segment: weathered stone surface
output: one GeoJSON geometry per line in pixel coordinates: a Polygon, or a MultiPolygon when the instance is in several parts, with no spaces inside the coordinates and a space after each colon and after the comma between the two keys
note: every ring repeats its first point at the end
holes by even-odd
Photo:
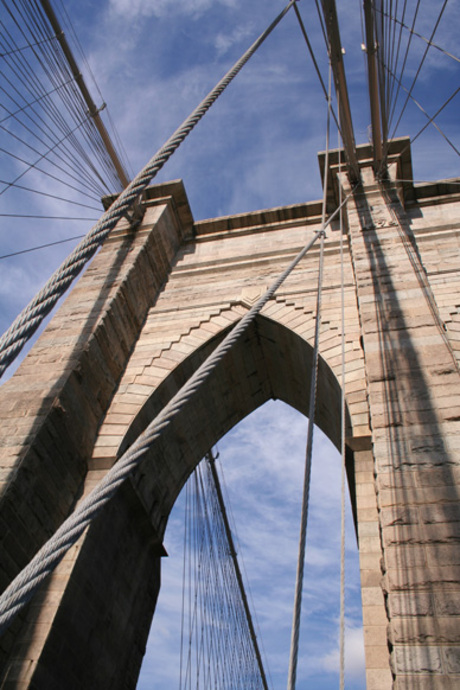
{"type": "Polygon", "coordinates": [[[391,617],[429,616],[433,615],[434,610],[433,597],[430,593],[420,592],[414,593],[406,593],[395,592],[390,594],[389,598],[389,602],[391,617]]]}
{"type": "Polygon", "coordinates": [[[423,646],[407,645],[405,646],[395,646],[392,655],[392,659],[395,673],[420,674],[442,674],[442,660],[441,656],[442,650],[439,646],[423,646]]]}
{"type": "Polygon", "coordinates": [[[460,587],[458,591],[437,591],[433,594],[437,613],[441,616],[451,615],[460,617],[460,587]]]}
{"type": "MultiPolygon", "coordinates": [[[[452,617],[443,618],[439,616],[435,618],[431,616],[426,616],[409,619],[396,618],[390,622],[390,636],[393,644],[412,644],[416,643],[429,645],[436,643],[441,644],[460,643],[460,632],[459,619],[452,617]]],[[[416,594],[413,599],[418,598],[419,594],[416,594]]]]}
{"type": "MultiPolygon", "coordinates": [[[[345,255],[347,466],[359,541],[368,690],[451,690],[459,679],[458,633],[460,585],[459,538],[460,432],[460,315],[459,195],[454,187],[441,196],[431,187],[412,189],[404,210],[392,189],[375,184],[372,171],[363,163],[363,189],[356,190],[347,207],[348,240],[345,255]],[[442,270],[449,263],[449,284],[442,270]]],[[[81,495],[89,491],[187,379],[304,243],[306,231],[321,227],[321,204],[315,203],[193,223],[181,183],[169,183],[149,190],[145,220],[134,235],[122,223],[97,257],[0,396],[0,480],[5,493],[0,509],[0,526],[5,532],[0,570],[1,584],[6,584],[61,521],[81,495]]],[[[316,247],[268,303],[245,335],[145,458],[109,521],[106,515],[66,557],[43,596],[3,639],[4,652],[15,657],[4,686],[47,688],[77,687],[134,688],[159,583],[161,543],[169,511],[191,470],[206,452],[231,427],[270,397],[280,398],[308,415],[306,395],[311,369],[318,251],[316,247]],[[132,601],[125,582],[132,577],[140,601],[132,601]],[[96,635],[88,636],[82,611],[86,610],[96,635]],[[143,562],[136,577],[129,568],[134,556],[143,562]]],[[[332,232],[325,269],[320,354],[317,422],[337,446],[340,439],[341,311],[338,299],[339,241],[332,232]]],[[[391,175],[411,167],[404,142],[392,141],[391,175]]],[[[346,175],[338,173],[331,155],[332,176],[347,190],[346,175]]],[[[363,161],[369,159],[369,147],[360,148],[363,161]]]]}
{"type": "Polygon", "coordinates": [[[447,673],[459,674],[459,678],[456,680],[460,680],[460,645],[455,647],[445,647],[443,651],[445,660],[446,669],[447,673]]]}
{"type": "Polygon", "coordinates": [[[434,687],[437,690],[458,690],[458,678],[452,677],[445,675],[438,675],[434,676],[431,674],[426,677],[421,677],[419,673],[418,675],[402,675],[397,677],[392,690],[410,690],[414,689],[421,690],[433,690],[434,687]]]}

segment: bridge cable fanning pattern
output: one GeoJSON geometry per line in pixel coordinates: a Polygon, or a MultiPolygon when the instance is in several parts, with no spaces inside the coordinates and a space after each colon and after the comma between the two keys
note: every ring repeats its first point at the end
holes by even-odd
{"type": "Polygon", "coordinates": [[[0,376],[19,353],[61,296],[67,289],[121,218],[129,213],[139,200],[145,189],[186,137],[278,24],[297,0],[291,0],[283,10],[228,72],[216,86],[160,149],[124,190],[86,236],[61,265],[41,290],[16,319],[0,340],[0,376]]]}
{"type": "Polygon", "coordinates": [[[252,621],[221,489],[214,454],[210,451],[195,469],[185,488],[185,510],[180,671],[179,690],[185,690],[193,686],[197,690],[218,687],[222,690],[241,688],[249,690],[269,690],[252,621]]]}
{"type": "Polygon", "coordinates": [[[354,192],[356,185],[342,203],[273,283],[266,292],[233,328],[159,414],[155,417],[146,429],[108,472],[98,485],[81,503],[37,553],[31,561],[18,575],[0,597],[0,633],[7,629],[14,618],[30,599],[43,581],[54,569],[62,559],[66,552],[78,539],[86,528],[115,494],[120,485],[130,476],[156,441],[180,411],[196,392],[264,307],[318,239],[323,236],[326,228],[335,218],[354,192]]]}
{"type": "MultiPolygon", "coordinates": [[[[69,61],[72,57],[62,30],[47,17],[45,6],[55,16],[46,0],[32,4],[23,0],[2,0],[5,9],[0,40],[1,58],[3,62],[2,77],[6,87],[1,89],[6,96],[2,109],[4,113],[0,127],[30,153],[38,154],[39,158],[33,161],[20,159],[26,168],[2,190],[2,194],[28,172],[38,168],[38,163],[44,160],[49,168],[59,172],[59,183],[75,189],[75,183],[81,192],[97,200],[104,193],[122,188],[113,163],[110,159],[97,127],[98,110],[91,100],[91,108],[85,102],[81,86],[88,92],[76,64],[73,69],[69,61]]],[[[3,151],[9,156],[17,158],[12,151],[3,151]]]]}
{"type": "Polygon", "coordinates": [[[414,30],[419,16],[421,0],[417,0],[410,27],[405,23],[408,0],[405,0],[400,18],[396,16],[398,12],[398,3],[393,7],[391,2],[385,11],[382,2],[370,2],[375,46],[367,44],[367,51],[375,50],[378,60],[378,72],[380,115],[382,123],[383,155],[378,175],[382,175],[385,169],[389,148],[389,141],[395,137],[401,121],[410,100],[429,118],[427,124],[411,139],[411,143],[420,136],[429,124],[433,125],[458,155],[458,150],[439,126],[434,121],[445,107],[450,103],[459,90],[455,90],[431,118],[412,95],[430,48],[433,47],[458,62],[456,57],[432,42],[446,7],[448,0],[444,0],[435,20],[429,40],[414,30]],[[416,68],[410,85],[407,89],[403,83],[403,77],[407,67],[413,36],[417,36],[427,44],[422,56],[416,68]],[[406,95],[402,105],[397,113],[398,104],[401,91],[405,91],[406,95]],[[403,51],[403,30],[407,30],[409,37],[403,51]],[[393,127],[393,121],[397,115],[397,121],[393,127]]]}

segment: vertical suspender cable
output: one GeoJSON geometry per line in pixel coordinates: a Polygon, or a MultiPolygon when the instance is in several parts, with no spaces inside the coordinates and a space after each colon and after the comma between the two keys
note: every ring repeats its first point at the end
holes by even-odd
{"type": "Polygon", "coordinates": [[[210,450],[206,457],[208,461],[221,513],[226,536],[228,543],[230,554],[232,559],[238,586],[254,651],[259,669],[264,690],[268,690],[268,686],[264,668],[258,644],[255,630],[247,598],[234,544],[223,497],[219,479],[215,465],[215,458],[210,450]]]}
{"type": "Polygon", "coordinates": [[[295,690],[296,683],[301,611],[304,570],[307,520],[308,516],[309,492],[313,443],[313,436],[317,389],[317,379],[319,355],[319,339],[321,319],[322,278],[323,270],[324,246],[327,189],[327,185],[329,154],[329,134],[331,103],[331,65],[329,71],[329,93],[327,119],[326,150],[323,187],[322,230],[321,234],[316,309],[316,317],[310,391],[309,412],[303,491],[299,545],[299,550],[297,566],[293,617],[288,675],[287,690],[295,690]]]}
{"type": "MultiPolygon", "coordinates": [[[[321,228],[291,262],[284,272],[279,276],[265,293],[234,327],[156,417],[152,421],[145,430],[107,473],[96,488],[84,499],[9,586],[0,596],[0,634],[9,626],[16,615],[31,598],[41,583],[54,569],[61,560],[66,552],[78,539],[86,528],[115,494],[119,487],[135,469],[155,442],[183,407],[192,397],[229,351],[317,240],[324,232],[325,227],[336,217],[340,209],[336,210],[321,228]]],[[[341,203],[345,206],[354,188],[341,203]]]]}
{"type": "MultiPolygon", "coordinates": [[[[340,211],[340,240],[341,306],[341,414],[341,536],[340,559],[340,613],[339,636],[339,656],[340,678],[340,690],[344,690],[345,684],[345,472],[346,468],[345,463],[345,350],[345,301],[344,278],[344,253],[343,230],[343,213],[340,211]]],[[[339,205],[342,198],[341,171],[341,159],[339,154],[339,205]]],[[[338,115],[340,120],[340,107],[339,105],[338,115]]],[[[339,135],[339,149],[340,147],[340,133],[339,135]]]]}

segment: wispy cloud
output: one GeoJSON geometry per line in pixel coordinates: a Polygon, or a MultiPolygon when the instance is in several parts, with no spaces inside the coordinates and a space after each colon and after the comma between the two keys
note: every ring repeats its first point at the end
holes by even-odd
{"type": "Polygon", "coordinates": [[[239,4],[241,0],[110,0],[110,6],[115,13],[132,18],[140,15],[146,17],[161,17],[167,15],[193,15],[200,14],[208,10],[212,5],[220,5],[226,7],[233,7],[239,4]]]}
{"type": "MultiPolygon", "coordinates": [[[[271,675],[276,689],[285,687],[287,671],[297,552],[307,419],[281,402],[271,402],[258,410],[236,427],[219,443],[220,459],[224,476],[224,489],[234,522],[233,531],[238,534],[237,550],[247,575],[271,675]]],[[[337,452],[318,430],[313,468],[307,551],[299,677],[307,678],[318,688],[328,688],[336,675],[335,657],[338,637],[340,461],[337,452]]],[[[147,687],[149,670],[159,665],[162,653],[169,654],[163,646],[171,633],[166,631],[166,619],[173,627],[179,625],[181,593],[182,509],[179,500],[167,529],[165,544],[170,557],[163,562],[163,587],[160,597],[159,610],[154,619],[146,666],[140,688],[147,687]]],[[[363,687],[362,645],[359,641],[360,620],[359,579],[357,568],[355,539],[349,513],[348,518],[347,584],[348,619],[347,636],[347,659],[356,689],[363,687]]]]}
{"type": "MultiPolygon", "coordinates": [[[[345,667],[347,672],[347,676],[351,679],[362,679],[364,668],[364,647],[363,630],[362,626],[358,627],[345,623],[345,667]]],[[[337,648],[325,655],[321,660],[321,662],[327,671],[339,672],[340,666],[340,653],[337,643],[337,648]]]]}
{"type": "Polygon", "coordinates": [[[221,56],[227,53],[230,47],[236,44],[241,44],[241,42],[249,37],[254,35],[254,28],[251,23],[250,25],[245,24],[245,25],[236,27],[234,30],[228,33],[220,32],[216,35],[214,43],[219,56],[221,56]]]}

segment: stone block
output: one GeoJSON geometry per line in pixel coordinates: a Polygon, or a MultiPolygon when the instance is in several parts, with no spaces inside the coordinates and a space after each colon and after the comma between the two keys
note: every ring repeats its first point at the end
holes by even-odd
{"type": "Polygon", "coordinates": [[[416,525],[401,525],[385,527],[382,531],[382,537],[385,547],[404,544],[439,544],[448,543],[457,544],[460,548],[460,533],[456,523],[420,524],[416,525]]]}
{"type": "Polygon", "coordinates": [[[388,569],[385,575],[386,585],[389,591],[419,590],[420,588],[433,587],[441,587],[446,591],[458,590],[458,584],[460,581],[460,566],[446,566],[428,567],[422,568],[402,568],[388,569]]]}
{"type": "Polygon", "coordinates": [[[391,506],[383,509],[380,512],[380,520],[383,527],[406,525],[416,525],[420,522],[419,508],[408,506],[391,506]]]}
{"type": "Polygon", "coordinates": [[[361,553],[376,553],[381,554],[381,544],[379,536],[377,535],[370,537],[365,536],[358,539],[359,543],[359,549],[361,553]]]}
{"type": "Polygon", "coordinates": [[[366,645],[365,656],[366,670],[375,669],[387,670],[390,665],[390,655],[388,645],[375,646],[366,645]]]}
{"type": "Polygon", "coordinates": [[[444,503],[420,506],[418,510],[422,521],[427,524],[446,523],[454,522],[456,523],[460,522],[460,504],[452,502],[453,503],[444,503]]]}
{"type": "Polygon", "coordinates": [[[382,588],[377,586],[373,587],[362,587],[361,593],[362,597],[362,606],[377,606],[384,605],[384,598],[382,588]]]}
{"type": "Polygon", "coordinates": [[[433,566],[438,565],[442,566],[451,565],[460,565],[460,543],[451,543],[449,544],[431,544],[426,546],[425,549],[428,565],[433,566]]]}
{"type": "Polygon", "coordinates": [[[372,521],[360,521],[358,526],[358,530],[359,538],[368,537],[376,537],[380,539],[380,531],[378,522],[376,520],[372,521]]]}
{"type": "Polygon", "coordinates": [[[357,506],[358,521],[360,524],[367,523],[374,523],[378,524],[378,515],[377,506],[369,508],[362,508],[359,506],[357,506]]]}
{"type": "Polygon", "coordinates": [[[460,616],[460,583],[458,591],[435,591],[433,595],[437,614],[441,616],[460,616]]]}
{"type": "MultiPolygon", "coordinates": [[[[362,587],[371,587],[380,586],[382,582],[382,574],[380,569],[367,570],[361,569],[361,583],[362,587]]],[[[379,562],[380,562],[380,557],[378,558],[379,562]]]]}
{"type": "MultiPolygon", "coordinates": [[[[454,647],[444,647],[443,651],[445,660],[446,669],[447,673],[452,674],[460,674],[460,646],[456,646],[454,647]]],[[[460,681],[460,677],[456,680],[460,681]]]]}
{"type": "MultiPolygon", "coordinates": [[[[438,645],[453,644],[460,644],[460,631],[459,620],[454,617],[450,617],[415,616],[408,618],[396,618],[391,621],[390,626],[390,637],[394,645],[403,644],[438,645]]],[[[418,595],[416,593],[413,598],[416,599],[418,595]]]]}
{"type": "Polygon", "coordinates": [[[370,669],[366,670],[366,690],[392,690],[393,680],[390,668],[382,668],[374,669],[370,669]]]}
{"type": "Polygon", "coordinates": [[[364,626],[383,626],[387,625],[388,621],[384,606],[380,605],[374,605],[372,606],[363,606],[363,622],[364,626]]]}
{"type": "Polygon", "coordinates": [[[384,490],[379,492],[379,506],[384,507],[399,505],[414,505],[431,504],[449,502],[458,502],[458,491],[456,487],[450,486],[443,487],[421,488],[384,490]]]}
{"type": "Polygon", "coordinates": [[[364,637],[365,649],[369,646],[375,646],[379,647],[384,646],[388,647],[387,623],[384,625],[367,625],[363,627],[363,633],[364,637]]]}
{"type": "Polygon", "coordinates": [[[417,545],[413,546],[404,545],[404,546],[397,545],[384,548],[384,554],[385,564],[388,569],[407,568],[411,568],[422,567],[426,565],[426,558],[425,549],[417,545]]]}
{"type": "Polygon", "coordinates": [[[389,594],[388,599],[391,617],[432,616],[434,611],[433,597],[430,593],[424,592],[393,592],[389,594]]]}
{"type": "Polygon", "coordinates": [[[405,674],[401,675],[396,678],[392,690],[458,690],[458,678],[452,677],[445,675],[434,675],[430,673],[424,676],[420,675],[409,675],[405,674]]]}
{"type": "Polygon", "coordinates": [[[442,674],[442,658],[441,647],[437,646],[430,646],[398,645],[393,647],[392,658],[393,669],[396,673],[407,674],[414,674],[418,673],[423,674],[442,674]]]}

